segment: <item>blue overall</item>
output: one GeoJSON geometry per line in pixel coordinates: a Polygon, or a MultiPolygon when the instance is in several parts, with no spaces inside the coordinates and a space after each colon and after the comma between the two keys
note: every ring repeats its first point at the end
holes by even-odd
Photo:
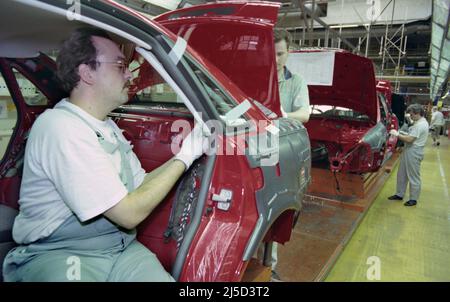
{"type": "MultiPolygon", "coordinates": [[[[9,282],[20,281],[54,281],[59,282],[78,281],[174,281],[170,274],[166,272],[154,254],[136,240],[136,231],[122,229],[101,215],[85,222],[80,222],[76,216],[72,215],[49,236],[27,245],[18,246],[9,252],[5,259],[3,266],[4,280],[9,282]]],[[[97,134],[98,140],[105,152],[112,154],[119,148],[121,156],[121,166],[120,177],[129,192],[134,190],[133,175],[125,154],[131,150],[130,144],[122,141],[114,131],[118,144],[113,144],[104,140],[98,132],[93,129],[97,134]]],[[[86,122],[83,117],[64,108],[59,108],[76,115],[86,122]]]]}

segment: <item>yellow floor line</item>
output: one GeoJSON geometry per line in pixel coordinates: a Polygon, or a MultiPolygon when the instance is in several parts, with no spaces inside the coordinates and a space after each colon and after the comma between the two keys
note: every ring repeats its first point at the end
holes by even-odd
{"type": "Polygon", "coordinates": [[[392,173],[377,197],[375,201],[327,277],[324,281],[450,281],[450,199],[449,195],[450,155],[450,140],[442,135],[440,147],[431,147],[431,139],[428,141],[421,169],[422,181],[422,192],[416,207],[405,207],[402,202],[386,200],[395,192],[397,167],[392,173]]]}
{"type": "Polygon", "coordinates": [[[437,152],[437,157],[439,165],[439,170],[441,175],[442,181],[444,186],[443,186],[445,194],[448,200],[450,200],[450,197],[448,189],[446,184],[447,182],[446,177],[442,164],[440,154],[440,149],[438,149],[437,152]]]}

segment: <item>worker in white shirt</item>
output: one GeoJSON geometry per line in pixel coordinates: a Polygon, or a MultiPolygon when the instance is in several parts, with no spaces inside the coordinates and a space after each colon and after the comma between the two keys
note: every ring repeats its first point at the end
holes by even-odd
{"type": "Polygon", "coordinates": [[[31,130],[26,147],[24,169],[20,193],[20,211],[14,223],[13,236],[18,245],[7,254],[3,266],[4,281],[56,282],[73,281],[109,281],[132,282],[155,281],[175,281],[161,264],[154,253],[136,240],[136,228],[164,199],[191,164],[205,152],[203,132],[198,126],[184,139],[179,153],[162,165],[149,173],[145,173],[132,147],[116,124],[107,116],[111,111],[128,101],[128,89],[132,75],[120,47],[102,30],[91,28],[79,28],[63,44],[57,59],[57,76],[70,96],[62,100],[52,109],[48,109],[37,118],[31,130]]]}
{"type": "Polygon", "coordinates": [[[390,131],[391,135],[397,136],[399,140],[406,144],[400,157],[400,165],[397,174],[397,186],[396,193],[388,198],[390,200],[403,200],[408,183],[409,183],[409,200],[403,204],[406,206],[413,206],[417,204],[421,189],[420,167],[424,154],[424,149],[427,139],[429,126],[427,121],[424,117],[424,111],[421,105],[417,104],[412,104],[407,108],[406,112],[410,114],[411,119],[414,123],[409,127],[407,133],[401,132],[394,129],[390,131]]]}
{"type": "Polygon", "coordinates": [[[437,107],[433,107],[432,111],[432,115],[430,128],[431,134],[433,141],[433,146],[439,146],[440,144],[439,137],[443,127],[445,123],[444,117],[437,107]]]}

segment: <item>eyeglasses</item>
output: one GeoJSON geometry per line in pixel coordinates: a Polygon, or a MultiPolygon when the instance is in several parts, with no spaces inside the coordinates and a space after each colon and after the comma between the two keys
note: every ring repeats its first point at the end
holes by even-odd
{"type": "Polygon", "coordinates": [[[121,60],[113,61],[104,61],[92,60],[87,63],[92,65],[95,64],[114,64],[118,67],[119,67],[120,72],[123,74],[128,70],[128,65],[124,62],[126,61],[121,60]]]}

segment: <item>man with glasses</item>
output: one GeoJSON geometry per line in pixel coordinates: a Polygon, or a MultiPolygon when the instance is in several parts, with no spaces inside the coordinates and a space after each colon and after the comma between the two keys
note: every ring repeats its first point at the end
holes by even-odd
{"type": "Polygon", "coordinates": [[[197,126],[184,141],[180,152],[173,158],[151,173],[145,173],[131,146],[115,123],[106,115],[127,101],[131,74],[127,67],[124,56],[117,45],[101,30],[85,28],[75,31],[63,45],[57,59],[57,75],[63,87],[70,94],[69,98],[61,100],[55,107],[44,112],[34,123],[27,142],[22,183],[20,193],[20,212],[15,221],[13,229],[13,238],[19,245],[6,256],[3,269],[5,281],[173,281],[171,275],[166,272],[154,254],[137,241],[135,227],[146,218],[165,197],[185,170],[203,153],[203,135],[197,126]]]}

